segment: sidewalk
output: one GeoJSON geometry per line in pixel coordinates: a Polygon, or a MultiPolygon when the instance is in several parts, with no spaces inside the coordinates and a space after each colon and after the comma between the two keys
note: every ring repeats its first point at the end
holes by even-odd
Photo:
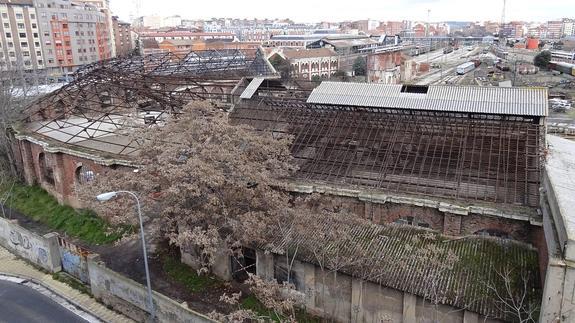
{"type": "Polygon", "coordinates": [[[134,322],[122,315],[110,310],[89,296],[80,292],[64,283],[54,280],[51,275],[43,273],[24,261],[18,258],[0,245],[0,273],[29,279],[39,283],[53,292],[63,297],[72,303],[105,322],[134,322]]]}

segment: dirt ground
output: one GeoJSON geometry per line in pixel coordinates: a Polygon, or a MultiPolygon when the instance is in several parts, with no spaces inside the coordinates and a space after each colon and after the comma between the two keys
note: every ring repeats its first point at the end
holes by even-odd
{"type": "MultiPolygon", "coordinates": [[[[229,305],[220,301],[220,296],[225,293],[229,295],[236,293],[241,290],[238,283],[219,282],[211,286],[200,292],[191,292],[182,284],[176,281],[165,272],[164,267],[164,260],[167,255],[173,259],[179,259],[179,251],[175,248],[169,247],[166,242],[155,242],[149,243],[151,247],[149,259],[150,275],[153,289],[179,302],[186,302],[187,306],[192,309],[202,313],[208,313],[215,311],[226,314],[234,310],[229,305]]],[[[142,254],[141,243],[138,237],[137,238],[113,247],[98,247],[96,251],[100,254],[101,258],[109,268],[122,274],[142,284],[146,284],[144,266],[142,254]]],[[[245,295],[245,291],[241,294],[245,295]]]]}

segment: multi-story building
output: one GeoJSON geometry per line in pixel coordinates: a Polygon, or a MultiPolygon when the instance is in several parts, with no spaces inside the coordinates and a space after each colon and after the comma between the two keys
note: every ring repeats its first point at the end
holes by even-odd
{"type": "Polygon", "coordinates": [[[563,19],[563,36],[570,36],[575,35],[575,19],[563,19]]]}
{"type": "Polygon", "coordinates": [[[0,0],[0,70],[17,69],[22,68],[26,70],[39,69],[44,69],[45,65],[41,45],[40,33],[37,14],[32,0],[0,0]]]}
{"type": "Polygon", "coordinates": [[[557,39],[562,37],[563,33],[563,21],[559,20],[560,21],[548,21],[547,24],[547,29],[546,38],[553,39],[557,39]]]}
{"type": "Polygon", "coordinates": [[[175,15],[173,16],[165,17],[162,22],[162,27],[178,27],[182,25],[182,20],[181,16],[177,15],[175,15]]]}
{"type": "Polygon", "coordinates": [[[118,17],[114,16],[112,19],[112,26],[114,37],[115,48],[116,56],[120,56],[120,57],[129,55],[133,50],[133,43],[131,33],[131,25],[128,23],[120,21],[118,17]]]}
{"type": "Polygon", "coordinates": [[[36,0],[36,9],[38,13],[38,21],[41,32],[42,45],[46,64],[52,74],[61,74],[73,72],[80,66],[102,60],[111,58],[113,54],[110,26],[107,19],[107,14],[89,1],[81,2],[72,2],[68,0],[36,0]]]}
{"type": "Polygon", "coordinates": [[[278,51],[277,55],[289,61],[291,69],[289,74],[294,78],[307,80],[311,81],[314,77],[318,77],[326,79],[329,78],[339,70],[339,58],[336,52],[331,49],[325,48],[320,48],[318,49],[305,50],[301,49],[286,49],[278,51]]]}
{"type": "Polygon", "coordinates": [[[401,33],[404,29],[404,23],[400,21],[389,21],[384,24],[384,30],[386,35],[397,35],[401,33]]]}
{"type": "Polygon", "coordinates": [[[152,15],[154,16],[143,16],[135,19],[132,23],[133,27],[136,29],[142,29],[147,28],[158,29],[162,27],[163,22],[163,18],[160,16],[152,15]]]}

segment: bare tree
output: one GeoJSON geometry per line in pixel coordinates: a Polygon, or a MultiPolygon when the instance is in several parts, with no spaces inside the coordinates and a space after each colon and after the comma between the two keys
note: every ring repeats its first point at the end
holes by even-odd
{"type": "Polygon", "coordinates": [[[540,302],[534,287],[534,277],[524,270],[519,271],[507,266],[503,268],[495,270],[496,275],[496,279],[486,284],[486,287],[495,295],[494,304],[501,312],[506,314],[511,321],[520,323],[537,322],[540,309],[540,302]]]}
{"type": "Polygon", "coordinates": [[[240,247],[266,241],[275,233],[269,230],[288,206],[289,195],[275,187],[282,186],[280,179],[290,175],[295,169],[289,149],[290,138],[275,139],[270,134],[257,132],[245,126],[235,126],[230,124],[226,113],[215,108],[209,102],[194,102],[184,109],[179,116],[168,121],[164,126],[138,131],[134,136],[143,143],[137,161],[139,165],[137,173],[123,170],[110,170],[97,176],[93,184],[81,188],[80,195],[86,204],[96,209],[99,214],[119,222],[131,222],[133,210],[127,200],[118,199],[103,207],[94,202],[93,195],[103,191],[126,189],[138,192],[148,208],[146,212],[148,218],[160,222],[161,235],[166,236],[171,242],[200,257],[200,267],[209,273],[218,253],[225,249],[228,254],[240,247]]]}

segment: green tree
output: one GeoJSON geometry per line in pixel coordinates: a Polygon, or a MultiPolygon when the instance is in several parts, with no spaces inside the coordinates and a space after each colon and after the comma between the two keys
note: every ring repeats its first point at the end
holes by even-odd
{"type": "Polygon", "coordinates": [[[534,65],[535,65],[541,68],[547,68],[549,63],[551,60],[551,53],[548,51],[543,51],[534,57],[534,65]]]}
{"type": "Polygon", "coordinates": [[[366,58],[362,57],[358,57],[354,62],[353,66],[354,74],[357,76],[365,76],[367,71],[367,65],[366,58]]]}

